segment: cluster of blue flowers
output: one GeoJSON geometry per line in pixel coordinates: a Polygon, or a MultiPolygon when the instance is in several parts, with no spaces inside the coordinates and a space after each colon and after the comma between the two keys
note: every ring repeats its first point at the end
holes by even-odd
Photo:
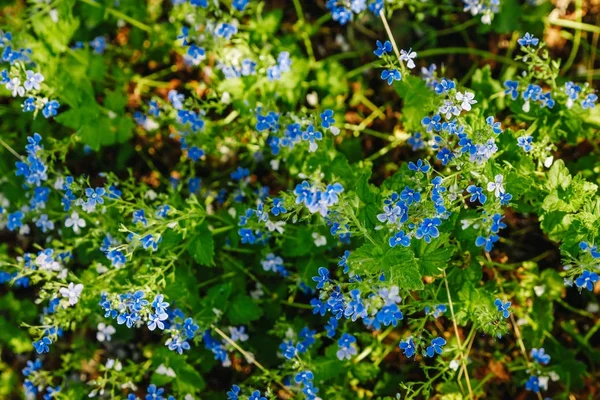
{"type": "MultiPolygon", "coordinates": [[[[237,385],[233,385],[231,389],[231,390],[226,393],[227,397],[227,400],[240,400],[241,392],[241,388],[237,385]]],[[[266,400],[268,399],[260,394],[262,393],[258,390],[254,390],[247,399],[252,400],[266,400]]]]}
{"type": "Polygon", "coordinates": [[[550,355],[546,354],[544,348],[533,348],[530,354],[535,364],[533,366],[532,370],[527,371],[531,374],[525,384],[526,391],[527,390],[538,394],[542,389],[547,391],[549,378],[555,380],[554,376],[557,375],[553,372],[550,372],[550,376],[543,375],[542,367],[548,365],[551,359],[550,355]]]}
{"type": "Polygon", "coordinates": [[[56,397],[61,390],[61,386],[52,386],[48,384],[45,376],[42,370],[42,363],[40,359],[36,359],[35,361],[28,360],[27,365],[22,371],[23,376],[25,379],[23,385],[25,393],[28,397],[35,397],[39,394],[45,400],[50,400],[56,397]]]}
{"type": "Polygon", "coordinates": [[[373,13],[373,14],[378,16],[384,7],[384,0],[374,0],[370,1],[364,0],[327,0],[325,6],[331,13],[332,19],[342,25],[344,25],[353,20],[355,14],[358,15],[362,13],[367,9],[373,13]]]}
{"type": "Polygon", "coordinates": [[[60,104],[55,100],[50,100],[43,95],[43,89],[41,85],[45,78],[40,72],[34,72],[35,65],[31,60],[32,51],[28,48],[17,49],[12,41],[12,34],[9,32],[4,33],[0,30],[0,49],[2,49],[2,61],[10,64],[9,69],[2,69],[0,72],[0,84],[4,85],[11,93],[12,97],[27,97],[22,105],[23,112],[31,112],[36,113],[41,111],[45,118],[51,118],[57,114],[60,104]]]}

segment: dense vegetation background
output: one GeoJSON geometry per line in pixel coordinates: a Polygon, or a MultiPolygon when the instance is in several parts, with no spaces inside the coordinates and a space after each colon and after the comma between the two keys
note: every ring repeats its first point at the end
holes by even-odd
{"type": "Polygon", "coordinates": [[[404,1],[87,0],[3,1],[0,17],[0,398],[79,398],[277,399],[435,398],[440,399],[599,399],[600,311],[598,300],[600,213],[600,107],[595,105],[600,69],[600,3],[596,1],[404,1]]]}

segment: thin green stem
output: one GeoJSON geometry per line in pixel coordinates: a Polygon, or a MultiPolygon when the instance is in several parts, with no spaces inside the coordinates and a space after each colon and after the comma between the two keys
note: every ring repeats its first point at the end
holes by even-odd
{"type": "Polygon", "coordinates": [[[92,0],[78,0],[83,3],[98,8],[103,8],[107,13],[111,14],[115,17],[123,20],[140,29],[149,33],[153,30],[151,27],[127,15],[120,11],[110,7],[106,7],[92,0]]]}

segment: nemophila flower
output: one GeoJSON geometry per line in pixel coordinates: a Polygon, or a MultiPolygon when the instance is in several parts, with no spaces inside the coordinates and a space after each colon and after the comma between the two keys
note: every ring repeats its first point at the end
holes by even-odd
{"type": "Polygon", "coordinates": [[[517,140],[517,145],[522,148],[525,152],[527,152],[531,151],[532,147],[532,140],[533,140],[532,136],[520,136],[517,140]]]}
{"type": "Polygon", "coordinates": [[[527,32],[524,36],[516,41],[522,46],[537,46],[539,42],[539,39],[535,38],[534,35],[531,34],[527,32]]]}
{"type": "Polygon", "coordinates": [[[54,228],[54,222],[50,220],[47,214],[43,214],[36,220],[35,225],[41,229],[43,233],[45,233],[49,230],[53,230],[54,228]]]}
{"type": "Polygon", "coordinates": [[[72,282],[70,282],[67,288],[60,288],[59,292],[64,298],[68,299],[68,301],[71,306],[76,304],[78,301],[84,286],[81,284],[75,284],[72,282]]]}
{"type": "Polygon", "coordinates": [[[494,181],[488,183],[487,188],[488,191],[494,193],[496,197],[500,197],[500,196],[505,190],[504,191],[503,180],[504,178],[502,174],[499,174],[495,176],[494,181]]]}
{"type": "Polygon", "coordinates": [[[409,205],[420,202],[421,198],[421,194],[418,192],[406,186],[404,190],[400,193],[400,199],[405,202],[409,205]]]}
{"type": "Polygon", "coordinates": [[[411,69],[415,68],[415,65],[414,60],[417,56],[416,52],[412,51],[412,47],[407,51],[402,49],[400,52],[400,59],[401,61],[405,61],[408,68],[411,69]]]}
{"type": "Polygon", "coordinates": [[[316,288],[318,289],[322,289],[327,282],[329,282],[329,272],[327,268],[321,267],[318,270],[318,276],[311,277],[313,281],[317,282],[316,288]]]}
{"type": "Polygon", "coordinates": [[[595,272],[591,272],[588,270],[584,270],[581,275],[575,281],[575,285],[580,289],[584,288],[589,291],[593,291],[595,284],[599,279],[599,275],[595,272]]]}
{"type": "Polygon", "coordinates": [[[518,82],[509,80],[504,81],[504,85],[506,89],[504,93],[510,95],[513,101],[517,99],[519,95],[518,86],[518,82]]]}
{"type": "Polygon", "coordinates": [[[466,111],[470,111],[471,109],[471,105],[475,104],[478,102],[473,98],[475,97],[474,93],[470,92],[465,92],[464,94],[460,92],[457,92],[455,96],[456,100],[461,103],[460,105],[462,109],[466,111]]]}
{"type": "Polygon", "coordinates": [[[507,301],[508,302],[502,302],[502,300],[498,298],[494,301],[494,305],[498,308],[496,309],[501,312],[504,318],[508,318],[510,316],[510,312],[511,302],[507,301]]]}
{"type": "Polygon", "coordinates": [[[493,233],[497,233],[502,229],[506,228],[506,224],[502,222],[503,217],[504,216],[498,213],[495,213],[492,217],[492,224],[490,228],[491,232],[493,233]]]}
{"type": "Polygon", "coordinates": [[[502,133],[501,123],[499,122],[495,122],[494,117],[492,116],[490,116],[486,118],[486,123],[492,128],[492,132],[497,135],[498,135],[501,133],[502,133]]]}
{"type": "Polygon", "coordinates": [[[408,340],[400,342],[399,347],[407,358],[411,358],[415,353],[416,352],[415,345],[412,338],[409,338],[408,340]]]}
{"type": "Polygon", "coordinates": [[[391,324],[396,328],[398,321],[403,319],[403,314],[400,310],[397,304],[392,303],[384,306],[377,312],[376,317],[377,321],[385,326],[389,326],[391,324]]]}
{"type": "Polygon", "coordinates": [[[586,97],[581,103],[582,108],[585,109],[591,109],[595,107],[595,104],[598,99],[598,97],[595,93],[591,93],[586,96],[586,97]]]}
{"type": "Polygon", "coordinates": [[[409,170],[415,171],[416,172],[420,171],[421,172],[426,173],[430,170],[430,166],[423,161],[424,160],[419,159],[416,164],[414,162],[410,161],[408,165],[409,170]]]}
{"type": "Polygon", "coordinates": [[[436,93],[436,94],[440,95],[447,92],[456,87],[454,82],[443,77],[440,81],[435,84],[434,89],[436,93]]]}
{"type": "Polygon", "coordinates": [[[14,77],[5,85],[8,90],[11,91],[13,97],[21,96],[19,97],[21,97],[25,95],[25,88],[21,85],[21,81],[18,77],[14,77]]]}
{"type": "Polygon", "coordinates": [[[35,98],[31,97],[30,97],[26,99],[22,105],[23,111],[24,112],[32,112],[36,110],[36,106],[35,102],[36,102],[35,98]]]}
{"type": "Polygon", "coordinates": [[[441,117],[438,113],[432,117],[427,116],[422,119],[422,122],[421,120],[422,125],[426,127],[426,131],[429,132],[434,131],[439,132],[442,126],[440,122],[441,121],[441,117]]]}
{"type": "Polygon", "coordinates": [[[227,400],[239,400],[239,397],[241,390],[239,386],[234,384],[231,389],[231,390],[226,393],[227,395],[227,400]]]}
{"type": "Polygon", "coordinates": [[[333,125],[335,123],[335,119],[333,118],[334,112],[330,109],[326,109],[323,113],[319,114],[322,121],[321,126],[326,129],[333,125]]]}
{"type": "Polygon", "coordinates": [[[138,209],[140,210],[135,210],[133,213],[133,223],[135,224],[139,222],[140,222],[145,226],[147,226],[148,223],[146,218],[145,215],[145,211],[142,209],[138,209]]]}
{"type": "Polygon", "coordinates": [[[101,322],[97,325],[97,330],[96,337],[99,342],[104,342],[104,341],[108,342],[112,340],[111,339],[112,335],[117,332],[116,331],[114,327],[110,325],[106,325],[105,323],[101,322]]]}
{"type": "Polygon", "coordinates": [[[441,337],[437,337],[432,340],[430,344],[426,349],[426,357],[433,357],[436,353],[438,354],[442,354],[443,350],[443,346],[446,345],[446,340],[441,337]]]}
{"type": "Polygon", "coordinates": [[[32,344],[34,348],[38,354],[49,353],[49,347],[52,343],[51,339],[47,336],[37,341],[32,342],[32,344]]]}
{"type": "Polygon", "coordinates": [[[438,318],[445,313],[447,309],[446,305],[442,304],[440,304],[435,306],[433,310],[428,306],[425,307],[425,311],[426,315],[431,313],[435,318],[438,318]]]}
{"type": "Polygon", "coordinates": [[[526,390],[531,391],[535,392],[533,393],[538,393],[540,390],[538,377],[534,375],[530,376],[525,385],[526,390]]]}
{"type": "Polygon", "coordinates": [[[35,361],[27,360],[27,365],[22,371],[23,376],[27,377],[36,371],[40,370],[42,366],[42,363],[40,359],[36,359],[35,361]]]}
{"type": "Polygon", "coordinates": [[[393,48],[391,42],[388,40],[383,43],[377,39],[376,44],[377,47],[373,52],[376,56],[380,58],[384,55],[392,52],[393,48]]]}
{"type": "Polygon", "coordinates": [[[22,226],[22,221],[24,217],[24,216],[23,212],[19,211],[17,211],[11,214],[8,214],[7,219],[7,228],[11,231],[13,231],[22,226]]]}
{"type": "Polygon", "coordinates": [[[248,400],[267,400],[267,398],[261,395],[261,392],[257,390],[255,390],[251,395],[248,400]]]}
{"type": "Polygon", "coordinates": [[[336,355],[339,360],[350,359],[353,355],[357,354],[357,349],[355,344],[357,339],[354,336],[344,332],[338,341],[338,350],[336,353],[336,355]]]}
{"type": "Polygon", "coordinates": [[[435,238],[439,237],[439,231],[437,227],[441,224],[441,220],[437,216],[433,218],[425,218],[416,230],[415,237],[418,239],[424,238],[425,242],[430,243],[431,238],[435,238]]]}
{"type": "Polygon", "coordinates": [[[82,218],[81,218],[77,212],[73,212],[70,216],[66,218],[65,223],[65,227],[68,228],[72,228],[75,234],[79,234],[81,232],[80,228],[84,228],[86,225],[86,221],[82,218]]]}
{"type": "Polygon", "coordinates": [[[168,314],[164,313],[162,314],[151,314],[148,316],[148,320],[147,324],[149,330],[153,331],[158,327],[162,331],[165,327],[163,321],[167,319],[168,319],[168,314]]]}
{"type": "Polygon", "coordinates": [[[531,351],[531,357],[537,362],[543,365],[547,365],[550,361],[551,357],[547,354],[545,353],[545,349],[543,348],[538,349],[534,348],[531,351]]]}
{"type": "Polygon", "coordinates": [[[309,141],[309,150],[313,152],[317,149],[317,145],[314,140],[322,140],[323,137],[321,132],[315,130],[314,126],[311,123],[303,133],[302,131],[302,140],[309,141]]]}
{"type": "Polygon", "coordinates": [[[93,51],[98,54],[103,54],[106,48],[106,40],[103,36],[99,36],[95,38],[88,44],[92,47],[93,51]]]}
{"type": "Polygon", "coordinates": [[[476,185],[470,185],[467,187],[467,191],[471,196],[469,200],[471,202],[479,201],[481,204],[485,204],[487,198],[483,192],[483,188],[475,186],[476,185]]]}
{"type": "Polygon", "coordinates": [[[44,81],[44,78],[42,74],[38,72],[37,73],[33,71],[27,69],[26,74],[26,79],[24,83],[24,87],[26,91],[35,90],[41,90],[40,83],[44,81]]]}
{"type": "Polygon", "coordinates": [[[386,69],[382,71],[380,76],[382,80],[387,81],[388,85],[392,85],[392,84],[394,80],[399,81],[403,78],[402,77],[401,72],[396,69],[386,69]]]}
{"type": "Polygon", "coordinates": [[[411,136],[407,141],[408,144],[411,145],[413,151],[415,151],[421,149],[425,147],[425,143],[420,132],[417,132],[411,136]]]}
{"type": "Polygon", "coordinates": [[[393,236],[389,238],[389,243],[390,247],[394,247],[398,245],[401,245],[405,247],[409,247],[410,245],[410,237],[406,235],[404,231],[399,231],[393,236]]]}
{"type": "Polygon", "coordinates": [[[87,197],[87,204],[93,207],[98,204],[104,204],[104,200],[103,197],[106,193],[105,189],[101,187],[97,187],[96,189],[90,188],[86,188],[85,190],[85,194],[87,197]]]}
{"type": "Polygon", "coordinates": [[[203,150],[195,146],[193,146],[188,149],[188,157],[195,162],[197,162],[205,154],[203,150]]]}
{"type": "Polygon", "coordinates": [[[493,248],[494,243],[498,241],[499,239],[500,238],[496,235],[491,235],[488,237],[478,236],[475,242],[476,246],[480,247],[484,247],[485,251],[490,252],[493,248]]]}

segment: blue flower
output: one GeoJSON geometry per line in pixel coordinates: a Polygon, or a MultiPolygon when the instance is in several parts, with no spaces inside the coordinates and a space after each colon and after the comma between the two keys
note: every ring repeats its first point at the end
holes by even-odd
{"type": "Polygon", "coordinates": [[[157,294],[154,300],[151,304],[152,308],[153,306],[157,314],[162,314],[166,313],[167,308],[170,304],[164,301],[164,296],[161,294],[157,294]]]}
{"type": "Polygon", "coordinates": [[[95,38],[89,43],[95,53],[99,54],[103,54],[106,47],[106,41],[104,37],[100,36],[99,36],[95,38]]]}
{"type": "Polygon", "coordinates": [[[188,157],[194,161],[195,162],[197,162],[200,158],[204,156],[204,151],[195,146],[193,146],[189,148],[188,153],[188,157]]]}
{"type": "Polygon", "coordinates": [[[517,140],[517,145],[522,148],[525,152],[529,152],[532,148],[532,139],[534,139],[530,136],[520,136],[517,140]]]}
{"type": "Polygon", "coordinates": [[[399,81],[403,78],[402,77],[401,72],[396,69],[386,69],[381,72],[381,79],[385,81],[386,79],[389,86],[390,85],[392,84],[394,80],[399,81]]]}
{"type": "Polygon", "coordinates": [[[440,130],[442,126],[440,122],[441,118],[442,117],[438,114],[437,114],[432,117],[427,116],[423,118],[421,122],[423,126],[427,127],[427,132],[431,132],[433,130],[437,132],[440,131],[440,130]]]}
{"type": "Polygon", "coordinates": [[[136,224],[137,222],[141,222],[144,226],[147,226],[147,220],[145,216],[145,213],[143,209],[140,209],[133,212],[133,223],[136,224]]]}
{"type": "Polygon", "coordinates": [[[517,99],[519,95],[518,86],[518,82],[509,80],[504,81],[504,85],[506,89],[504,93],[506,94],[510,94],[512,100],[516,100],[517,99]]]}
{"type": "Polygon", "coordinates": [[[390,247],[394,247],[398,245],[399,244],[405,247],[409,247],[410,245],[410,237],[405,234],[404,231],[399,231],[393,236],[389,238],[389,243],[390,247]]]}
{"type": "Polygon", "coordinates": [[[531,45],[533,46],[537,46],[540,40],[536,38],[531,34],[527,32],[522,38],[518,39],[518,41],[519,45],[523,46],[527,46],[531,45]]]}
{"type": "Polygon", "coordinates": [[[249,0],[233,0],[232,3],[233,8],[237,10],[238,11],[244,11],[249,2],[249,0]]]}
{"type": "Polygon", "coordinates": [[[392,45],[390,41],[385,41],[382,45],[381,41],[378,40],[376,41],[377,49],[372,52],[378,57],[381,58],[384,54],[391,53],[393,49],[392,45]]]}
{"type": "Polygon", "coordinates": [[[32,344],[38,354],[47,353],[49,353],[49,347],[52,343],[51,339],[46,336],[41,339],[37,341],[32,342],[32,344]]]}
{"type": "Polygon", "coordinates": [[[472,202],[478,201],[482,204],[485,204],[487,198],[483,192],[483,188],[475,186],[476,185],[471,185],[467,187],[467,192],[472,195],[471,196],[469,201],[472,202]]]}
{"type": "Polygon", "coordinates": [[[538,349],[534,348],[533,348],[531,352],[531,355],[534,360],[543,365],[547,365],[550,361],[551,357],[547,354],[545,353],[545,349],[543,348],[538,349]]]}
{"type": "Polygon", "coordinates": [[[494,301],[494,305],[498,308],[496,309],[501,312],[504,318],[508,318],[510,316],[510,312],[511,302],[507,301],[508,302],[502,302],[502,300],[498,298],[494,301]]]}
{"type": "Polygon", "coordinates": [[[326,335],[330,338],[334,338],[336,331],[338,327],[338,320],[334,317],[330,317],[329,321],[328,322],[325,326],[326,335]]]}
{"type": "Polygon", "coordinates": [[[492,128],[492,132],[497,135],[498,135],[501,133],[502,133],[501,123],[499,122],[494,122],[494,117],[492,116],[490,116],[486,118],[486,123],[492,128]]]}
{"type": "Polygon", "coordinates": [[[484,247],[485,251],[489,252],[492,250],[494,243],[498,241],[499,237],[496,235],[491,235],[488,237],[478,236],[476,239],[475,243],[477,247],[484,247]]]}
{"type": "Polygon", "coordinates": [[[158,327],[162,331],[165,327],[163,321],[167,319],[168,319],[168,314],[164,313],[162,314],[151,314],[149,315],[147,325],[148,325],[148,329],[152,331],[156,329],[158,327]]]}
{"type": "Polygon", "coordinates": [[[226,393],[227,395],[227,400],[239,400],[239,397],[241,390],[239,386],[234,384],[231,389],[231,390],[226,393]]]}
{"type": "Polygon", "coordinates": [[[237,181],[239,181],[249,176],[249,169],[240,167],[238,167],[235,171],[230,174],[232,180],[237,181]]]}
{"type": "Polygon", "coordinates": [[[587,96],[581,103],[582,108],[585,109],[591,109],[595,107],[595,103],[598,99],[597,95],[593,93],[591,93],[587,95],[587,96]]]}
{"type": "Polygon", "coordinates": [[[430,170],[430,166],[427,164],[422,161],[424,160],[419,159],[416,165],[413,161],[409,162],[408,166],[409,170],[415,171],[416,172],[420,171],[424,173],[426,173],[430,170]]]}
{"type": "Polygon", "coordinates": [[[169,350],[175,351],[179,354],[182,355],[184,350],[189,350],[190,346],[188,342],[178,337],[170,341],[168,345],[169,350]]]}
{"type": "Polygon", "coordinates": [[[421,149],[425,147],[425,143],[420,132],[416,132],[415,134],[410,137],[407,141],[408,144],[412,146],[412,150],[415,151],[421,149]]]}
{"type": "Polygon", "coordinates": [[[317,282],[317,284],[316,288],[321,290],[324,286],[329,280],[329,272],[327,268],[321,267],[318,270],[318,276],[311,277],[313,281],[317,282]]]}
{"type": "Polygon", "coordinates": [[[24,216],[23,212],[19,211],[17,211],[11,214],[8,214],[7,219],[7,228],[11,231],[13,231],[22,226],[22,221],[24,217],[24,216]]]}
{"type": "Polygon", "coordinates": [[[261,396],[261,392],[257,390],[255,390],[251,395],[248,400],[267,400],[267,398],[263,396],[261,396]]]}
{"type": "Polygon", "coordinates": [[[415,350],[415,345],[412,338],[409,338],[408,340],[400,342],[399,347],[404,353],[404,354],[407,358],[411,358],[415,353],[416,349],[415,350]]]}
{"type": "Polygon", "coordinates": [[[411,204],[420,202],[421,198],[421,194],[418,192],[406,186],[404,190],[400,193],[400,199],[410,206],[411,204]]]}
{"type": "Polygon", "coordinates": [[[283,199],[281,198],[274,198],[273,201],[273,205],[271,209],[271,213],[275,216],[277,216],[281,214],[286,214],[287,210],[283,205],[283,199]]]}
{"type": "Polygon", "coordinates": [[[451,90],[455,88],[455,83],[451,80],[445,79],[447,78],[442,78],[441,81],[437,82],[434,87],[436,94],[440,95],[451,90]]]}
{"type": "Polygon", "coordinates": [[[443,350],[443,347],[446,343],[445,339],[441,337],[437,337],[432,340],[430,345],[426,349],[426,356],[431,358],[432,357],[433,357],[435,353],[440,354],[442,354],[443,350]]]}
{"type": "Polygon", "coordinates": [[[442,162],[442,165],[446,166],[449,162],[455,158],[454,153],[453,155],[452,151],[445,147],[440,150],[436,156],[436,158],[442,162]]]}
{"type": "Polygon", "coordinates": [[[350,359],[353,355],[357,354],[357,350],[355,345],[356,339],[354,336],[347,333],[344,333],[338,341],[338,350],[336,354],[339,360],[350,359]]]}
{"type": "Polygon", "coordinates": [[[321,120],[322,118],[321,127],[322,127],[326,129],[328,128],[335,123],[335,119],[333,117],[334,113],[331,109],[327,109],[322,113],[320,114],[321,120]]]}
{"type": "Polygon", "coordinates": [[[389,326],[391,324],[396,328],[398,321],[403,319],[403,313],[399,309],[398,305],[394,303],[383,306],[377,313],[376,316],[377,321],[385,326],[389,326]]]}
{"type": "Polygon", "coordinates": [[[506,224],[502,222],[503,217],[504,216],[498,213],[497,213],[492,216],[492,224],[490,229],[492,233],[497,233],[502,229],[506,228],[506,224]]]}
{"type": "Polygon", "coordinates": [[[575,280],[575,284],[579,289],[584,288],[592,292],[595,284],[599,279],[599,275],[595,272],[591,272],[587,270],[583,270],[582,275],[575,280]]]}
{"type": "Polygon", "coordinates": [[[441,224],[441,220],[437,216],[433,218],[425,218],[421,224],[416,230],[415,237],[418,239],[425,238],[423,239],[430,244],[431,238],[435,238],[439,237],[439,231],[437,227],[441,224]]]}
{"type": "Polygon", "coordinates": [[[162,394],[164,393],[164,389],[162,388],[157,388],[157,386],[151,383],[147,389],[147,394],[145,398],[147,400],[163,400],[162,394]]]}
{"type": "Polygon", "coordinates": [[[533,393],[538,393],[540,390],[538,377],[534,376],[530,376],[525,385],[526,390],[531,391],[535,392],[533,393]]]}
{"type": "Polygon", "coordinates": [[[105,189],[101,187],[97,187],[96,189],[90,188],[86,188],[85,190],[85,194],[87,197],[87,204],[91,207],[92,207],[98,204],[104,204],[104,200],[103,197],[106,193],[105,189]]]}
{"type": "Polygon", "coordinates": [[[287,341],[282,342],[279,347],[283,354],[285,358],[290,359],[291,359],[295,356],[297,352],[296,348],[291,340],[287,340],[287,341]]]}

